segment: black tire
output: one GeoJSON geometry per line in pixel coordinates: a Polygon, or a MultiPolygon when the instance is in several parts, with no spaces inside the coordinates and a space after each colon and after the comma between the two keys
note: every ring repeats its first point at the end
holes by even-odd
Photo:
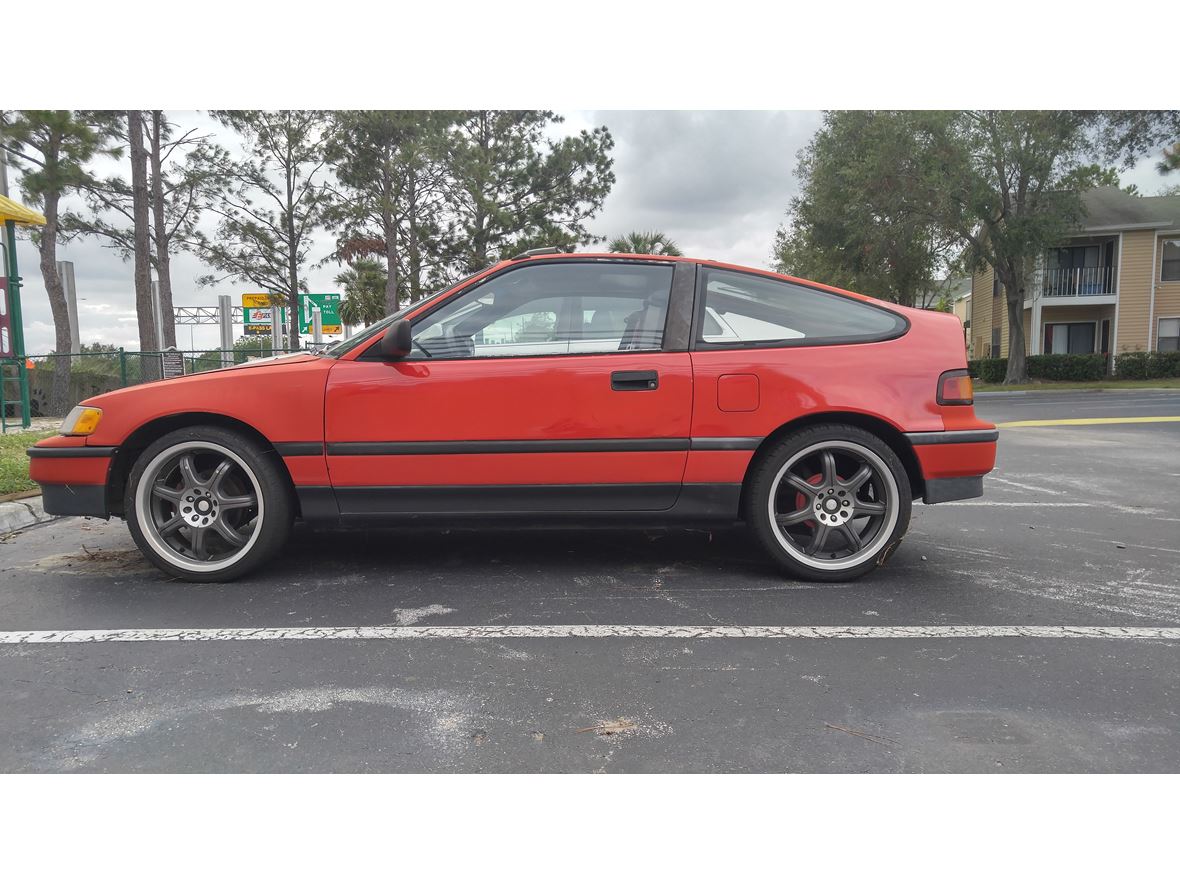
{"type": "Polygon", "coordinates": [[[825,424],[808,427],[782,439],[759,457],[748,474],[745,492],[745,518],[765,550],[784,571],[795,577],[810,581],[841,582],[854,580],[883,564],[895,552],[908,527],[911,514],[911,488],[906,470],[894,450],[878,437],[858,427],[841,424],[825,424]],[[855,483],[865,469],[869,471],[868,478],[855,483]],[[830,469],[824,452],[833,454],[830,469]],[[824,482],[828,471],[836,480],[824,482]]]}
{"type": "Polygon", "coordinates": [[[277,554],[288,537],[295,514],[288,479],[277,455],[242,434],[216,426],[200,425],[180,429],[164,435],[140,454],[132,469],[125,492],[124,511],[132,537],[147,559],[164,573],[189,582],[229,582],[255,569],[277,554]]]}

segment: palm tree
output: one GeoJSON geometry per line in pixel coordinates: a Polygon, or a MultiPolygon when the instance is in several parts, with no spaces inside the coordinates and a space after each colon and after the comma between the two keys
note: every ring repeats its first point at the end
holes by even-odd
{"type": "Polygon", "coordinates": [[[387,273],[380,261],[370,258],[359,258],[350,263],[349,268],[335,277],[335,282],[343,287],[345,296],[340,305],[340,317],[347,325],[370,325],[386,315],[386,285],[387,273]]]}
{"type": "Polygon", "coordinates": [[[642,232],[633,231],[628,234],[611,240],[608,246],[608,251],[619,253],[642,254],[673,256],[682,256],[681,252],[674,242],[661,232],[655,231],[642,232]]]}

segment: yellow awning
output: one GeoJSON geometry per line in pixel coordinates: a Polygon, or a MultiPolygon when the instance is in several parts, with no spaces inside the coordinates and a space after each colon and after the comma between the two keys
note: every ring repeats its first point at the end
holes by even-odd
{"type": "Polygon", "coordinates": [[[45,217],[40,213],[26,207],[0,194],[0,223],[11,220],[20,225],[43,225],[47,223],[45,217]]]}

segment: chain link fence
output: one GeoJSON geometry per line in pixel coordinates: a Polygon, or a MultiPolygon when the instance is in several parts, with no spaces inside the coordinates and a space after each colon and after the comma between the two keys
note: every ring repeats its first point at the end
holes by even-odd
{"type": "MultiPolygon", "coordinates": [[[[308,351],[275,350],[267,343],[224,350],[170,350],[166,351],[94,350],[68,354],[36,354],[25,357],[24,368],[28,376],[30,417],[58,417],[72,406],[89,397],[121,388],[166,378],[206,371],[282,354],[308,351]]],[[[0,414],[6,427],[22,423],[22,404],[20,390],[21,361],[10,359],[0,361],[0,414]]]]}

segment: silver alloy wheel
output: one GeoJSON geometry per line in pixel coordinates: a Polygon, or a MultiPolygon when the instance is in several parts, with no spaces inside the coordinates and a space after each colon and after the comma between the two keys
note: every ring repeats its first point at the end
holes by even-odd
{"type": "Polygon", "coordinates": [[[887,542],[897,523],[900,504],[896,480],[882,458],[868,448],[857,443],[833,440],[816,443],[793,455],[778,471],[772,483],[767,505],[772,529],[779,543],[788,555],[811,568],[833,571],[851,568],[877,555],[887,542]]]}
{"type": "Polygon", "coordinates": [[[209,573],[227,568],[245,556],[258,540],[265,515],[265,505],[258,479],[254,472],[238,454],[219,444],[205,441],[191,441],[176,444],[159,453],[145,468],[135,492],[136,516],[142,533],[155,552],[185,571],[209,573]]]}

